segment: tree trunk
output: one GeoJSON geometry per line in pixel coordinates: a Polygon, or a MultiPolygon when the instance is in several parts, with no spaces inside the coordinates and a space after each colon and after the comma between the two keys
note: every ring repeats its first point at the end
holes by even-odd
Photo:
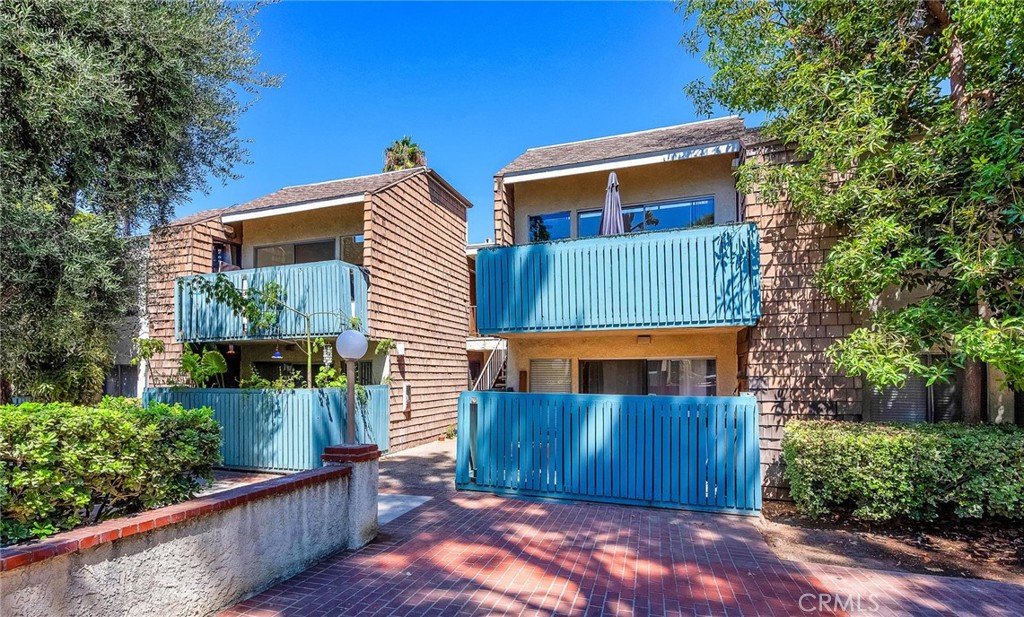
{"type": "MultiPolygon", "coordinates": [[[[950,97],[961,125],[968,121],[968,108],[969,98],[966,92],[966,66],[963,45],[944,0],[926,0],[924,4],[939,26],[940,30],[952,29],[950,33],[950,46],[947,55],[950,66],[950,97]]],[[[962,390],[962,406],[965,423],[980,423],[983,419],[983,372],[981,362],[972,359],[967,361],[964,366],[962,390]]],[[[984,308],[980,304],[976,308],[979,315],[984,315],[984,308]]]]}
{"type": "Polygon", "coordinates": [[[969,360],[964,365],[962,390],[961,394],[963,415],[964,422],[974,424],[982,422],[984,418],[983,401],[983,372],[981,363],[976,360],[969,360]]]}

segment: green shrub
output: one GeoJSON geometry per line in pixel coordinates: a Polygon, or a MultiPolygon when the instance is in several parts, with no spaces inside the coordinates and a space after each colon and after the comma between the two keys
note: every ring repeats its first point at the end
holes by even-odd
{"type": "Polygon", "coordinates": [[[32,537],[43,537],[81,525],[190,499],[201,486],[201,480],[212,478],[212,466],[219,461],[220,432],[209,408],[191,410],[154,402],[144,409],[136,399],[107,398],[97,407],[34,403],[0,406],[0,539],[5,545],[32,537]]]}
{"type": "Polygon", "coordinates": [[[930,520],[950,511],[959,517],[1001,516],[1016,519],[1024,518],[1024,430],[1012,426],[947,424],[888,424],[810,421],[791,421],[786,427],[782,445],[786,477],[790,483],[792,497],[802,512],[815,518],[829,513],[847,511],[857,519],[880,521],[902,518],[930,520]]]}

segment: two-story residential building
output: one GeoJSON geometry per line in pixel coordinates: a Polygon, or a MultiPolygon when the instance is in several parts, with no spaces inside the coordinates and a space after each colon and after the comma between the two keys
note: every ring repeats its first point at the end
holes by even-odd
{"type": "Polygon", "coordinates": [[[480,248],[475,257],[478,332],[508,341],[507,385],[520,392],[720,396],[754,392],[759,402],[762,479],[769,498],[782,486],[778,463],[783,424],[795,417],[895,420],[957,419],[961,403],[957,383],[935,389],[911,382],[906,389],[880,391],[836,371],[824,350],[856,328],[859,316],[823,296],[812,280],[836,238],[836,231],[800,219],[786,200],[768,202],[757,192],[739,194],[734,170],[751,157],[767,157],[781,164],[789,163],[790,150],[762,140],[736,116],[646,131],[529,149],[498,172],[494,179],[496,248],[480,248]],[[605,237],[598,234],[609,173],[617,173],[625,234],[605,237]]]}
{"type": "MultiPolygon", "coordinates": [[[[287,304],[310,316],[311,333],[332,348],[337,335],[354,323],[369,337],[369,352],[358,365],[357,382],[390,386],[389,443],[392,451],[435,438],[454,422],[457,394],[465,388],[467,369],[465,345],[469,327],[467,313],[469,288],[465,254],[467,200],[433,169],[424,167],[284,188],[244,204],[192,214],[155,231],[151,234],[147,334],[164,342],[166,348],[148,363],[150,386],[181,384],[179,361],[185,346],[217,346],[229,364],[224,386],[237,387],[257,374],[268,381],[293,370],[305,377],[305,318],[293,311],[283,311],[272,333],[253,330],[244,320],[181,283],[182,276],[224,274],[241,290],[274,281],[282,287],[287,304]]],[[[341,361],[334,352],[313,356],[314,372],[327,363],[341,369],[341,361]]]]}

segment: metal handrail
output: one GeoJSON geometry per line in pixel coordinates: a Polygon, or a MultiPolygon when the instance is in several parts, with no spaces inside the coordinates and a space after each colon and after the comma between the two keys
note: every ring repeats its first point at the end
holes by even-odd
{"type": "Polygon", "coordinates": [[[476,381],[471,388],[473,390],[489,389],[493,386],[505,364],[507,360],[507,342],[503,339],[499,339],[483,367],[476,381]]]}

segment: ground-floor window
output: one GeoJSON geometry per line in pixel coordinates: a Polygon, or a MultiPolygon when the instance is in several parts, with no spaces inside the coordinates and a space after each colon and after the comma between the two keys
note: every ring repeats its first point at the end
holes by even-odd
{"type": "Polygon", "coordinates": [[[717,391],[716,360],[712,358],[673,358],[669,359],[595,360],[580,360],[579,389],[580,393],[691,396],[714,396],[717,391]]]}
{"type": "MultiPolygon", "coordinates": [[[[947,383],[937,382],[928,387],[926,377],[910,376],[902,388],[874,388],[872,392],[870,416],[871,420],[881,422],[947,422],[962,421],[962,371],[958,370],[951,381],[947,383]]],[[[930,362],[932,358],[925,358],[925,362],[930,362]]]]}
{"type": "Polygon", "coordinates": [[[104,389],[104,394],[113,396],[138,397],[138,367],[127,364],[115,364],[108,373],[105,380],[104,389]]]}

